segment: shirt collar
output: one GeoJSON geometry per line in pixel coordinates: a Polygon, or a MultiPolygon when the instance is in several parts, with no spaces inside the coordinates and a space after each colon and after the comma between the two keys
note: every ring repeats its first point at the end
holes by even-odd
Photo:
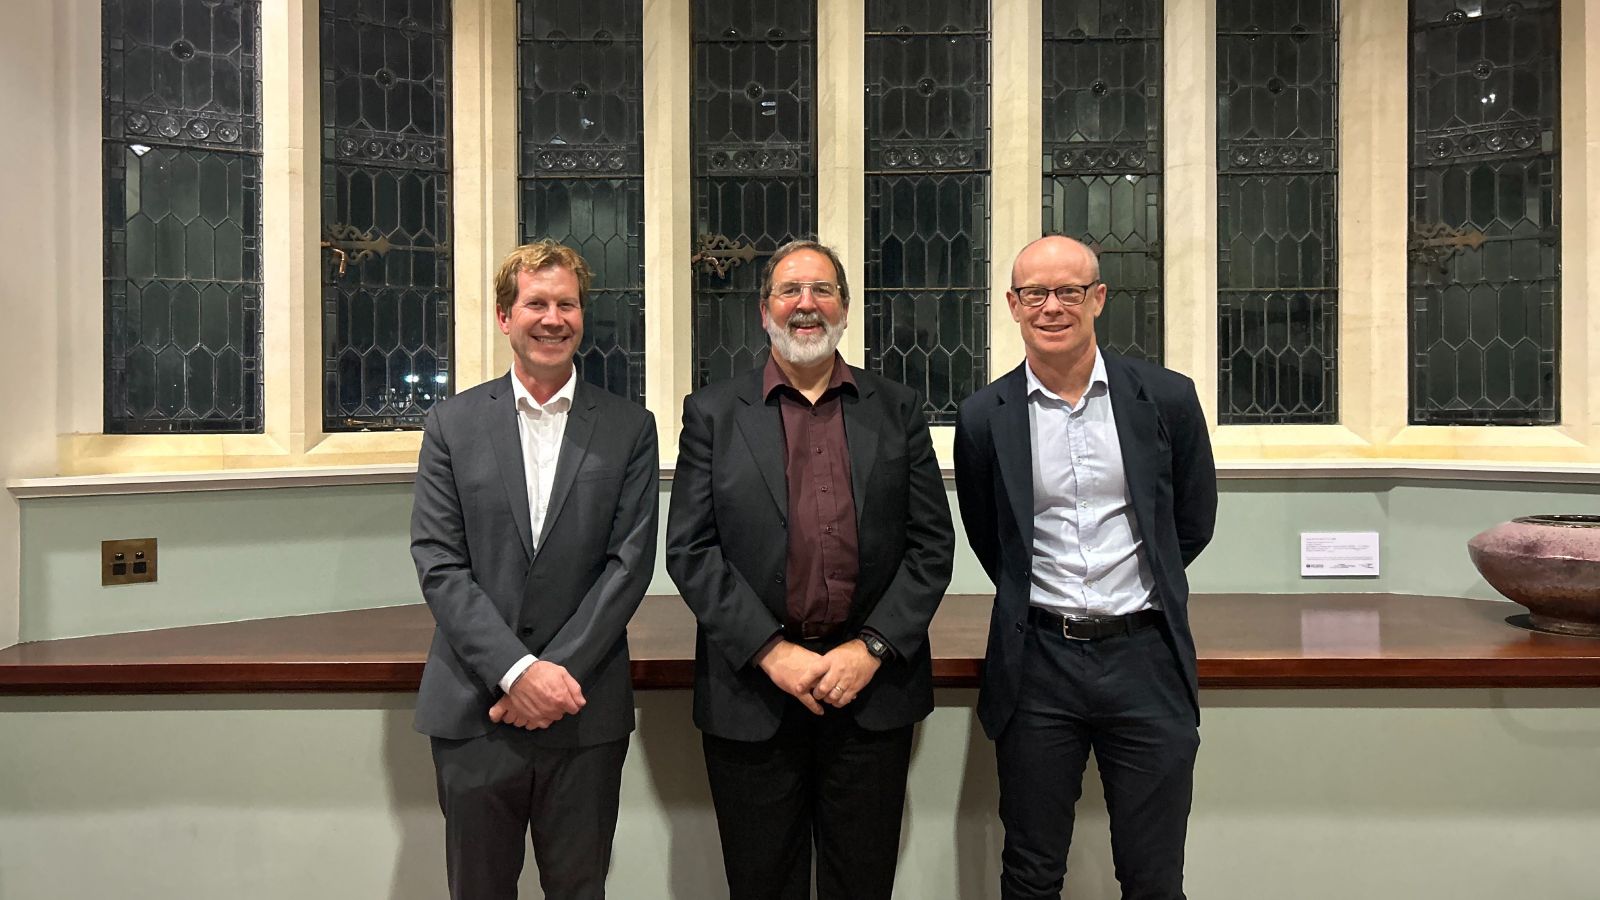
{"type": "MultiPolygon", "coordinates": [[[[776,390],[785,389],[798,393],[782,368],[777,364],[775,356],[769,354],[767,363],[763,369],[763,398],[770,400],[776,390]]],[[[828,385],[824,392],[824,396],[839,390],[848,385],[852,393],[858,390],[852,371],[836,350],[833,359],[833,368],[828,385]]]]}
{"type": "MultiPolygon", "coordinates": [[[[1109,390],[1108,377],[1103,355],[1096,345],[1094,349],[1095,356],[1089,384],[1084,393],[1084,397],[1097,396],[1109,390]]],[[[1065,400],[1043,385],[1032,368],[1031,362],[1024,362],[1028,396],[1036,394],[1065,403],[1065,400]]]]}
{"type": "Polygon", "coordinates": [[[546,403],[541,404],[536,400],[517,376],[514,369],[510,374],[515,403],[518,410],[539,413],[560,413],[569,410],[574,399],[578,376],[574,365],[566,382],[546,403]]]}

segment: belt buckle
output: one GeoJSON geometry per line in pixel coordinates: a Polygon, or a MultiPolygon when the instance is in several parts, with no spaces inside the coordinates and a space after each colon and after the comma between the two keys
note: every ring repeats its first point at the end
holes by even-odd
{"type": "Polygon", "coordinates": [[[1062,626],[1062,634],[1065,639],[1077,641],[1088,641],[1093,639],[1087,636],[1078,636],[1071,633],[1071,628],[1073,623],[1085,624],[1092,623],[1093,619],[1083,617],[1065,616],[1061,616],[1062,626]]]}

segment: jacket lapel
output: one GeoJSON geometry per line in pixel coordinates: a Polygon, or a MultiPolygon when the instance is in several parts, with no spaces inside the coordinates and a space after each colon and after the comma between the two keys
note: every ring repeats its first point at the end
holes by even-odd
{"type": "Polygon", "coordinates": [[[1026,553],[1031,554],[1033,537],[1033,461],[1024,369],[1020,366],[1003,377],[999,392],[999,403],[991,428],[997,463],[1014,518],[1026,553]]]}
{"type": "Polygon", "coordinates": [[[489,439],[507,494],[518,536],[528,557],[532,558],[533,550],[528,492],[519,432],[518,413],[510,380],[510,373],[493,383],[490,392],[490,409],[486,419],[489,439]]]}
{"type": "Polygon", "coordinates": [[[758,368],[743,376],[738,395],[743,404],[737,415],[738,427],[751,451],[752,457],[781,515],[787,519],[787,484],[784,466],[784,450],[781,437],[782,433],[781,413],[776,406],[769,406],[761,395],[762,369],[758,368]]]}
{"type": "Polygon", "coordinates": [[[868,410],[875,392],[871,387],[863,385],[857,377],[859,396],[853,396],[847,391],[842,394],[846,441],[850,459],[852,488],[858,531],[865,519],[865,510],[868,494],[867,487],[877,455],[879,436],[876,426],[877,408],[875,404],[868,410]]]}
{"type": "Polygon", "coordinates": [[[552,527],[569,495],[574,481],[588,451],[596,422],[594,388],[575,373],[573,377],[579,378],[563,434],[549,501],[535,553],[544,547],[552,527]]]}
{"type": "Polygon", "coordinates": [[[1148,548],[1156,546],[1148,529],[1153,521],[1153,480],[1160,477],[1158,460],[1160,443],[1159,415],[1155,405],[1145,394],[1142,383],[1130,368],[1115,354],[1102,351],[1105,356],[1108,384],[1124,468],[1124,475],[1133,503],[1137,523],[1144,546],[1148,548]]]}

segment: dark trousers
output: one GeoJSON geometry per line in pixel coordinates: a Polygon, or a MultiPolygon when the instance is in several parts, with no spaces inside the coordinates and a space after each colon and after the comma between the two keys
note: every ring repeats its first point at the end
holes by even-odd
{"type": "Polygon", "coordinates": [[[1031,625],[1018,706],[996,746],[1000,791],[1000,816],[1005,830],[1001,883],[1002,900],[1059,898],[1087,756],[1093,751],[1101,774],[1109,816],[1114,867],[1125,900],[1182,900],[1185,832],[1192,799],[1193,767],[1199,742],[1193,707],[1180,669],[1159,628],[1093,641],[1070,641],[1056,629],[1031,625]]]}
{"type": "Polygon", "coordinates": [[[792,700],[777,733],[767,741],[747,742],[703,735],[704,751],[732,900],[809,900],[813,842],[817,858],[817,897],[821,900],[889,900],[893,888],[912,741],[911,725],[878,733],[860,728],[847,711],[829,709],[819,718],[792,700]]]}
{"type": "Polygon", "coordinates": [[[440,805],[445,819],[448,884],[452,900],[511,900],[516,897],[528,833],[531,837],[541,886],[548,900],[602,900],[618,814],[621,773],[628,743],[626,739],[580,748],[547,748],[535,746],[533,733],[503,725],[483,736],[465,740],[431,739],[440,805]]]}

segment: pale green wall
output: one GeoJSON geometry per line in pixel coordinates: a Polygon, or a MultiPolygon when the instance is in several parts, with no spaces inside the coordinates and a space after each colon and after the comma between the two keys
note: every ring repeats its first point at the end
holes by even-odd
{"type": "MultiPolygon", "coordinates": [[[[419,602],[407,549],[410,485],[359,486],[26,500],[22,504],[22,636],[29,640],[419,602]],[[100,540],[151,536],[160,539],[160,580],[157,584],[103,588],[97,580],[100,540]]],[[[1465,553],[1466,539],[1497,522],[1528,513],[1600,511],[1600,486],[1360,480],[1228,480],[1223,481],[1217,538],[1189,573],[1196,590],[1210,592],[1377,591],[1490,598],[1497,596],[1477,575],[1465,553]],[[1376,579],[1302,579],[1298,573],[1298,533],[1303,530],[1377,530],[1383,535],[1382,575],[1376,579]]],[[[951,591],[982,594],[991,588],[961,537],[951,591]]],[[[660,553],[651,592],[674,593],[660,553]]],[[[670,487],[663,486],[663,521],[670,487]]]]}
{"type": "MultiPolygon", "coordinates": [[[[175,698],[0,698],[0,897],[30,900],[235,898],[435,898],[443,896],[442,835],[426,741],[410,730],[410,695],[175,698]]],[[[1594,900],[1593,857],[1600,836],[1600,690],[1456,691],[1208,691],[1188,852],[1188,894],[1195,900],[1504,900],[1594,900]]],[[[723,896],[720,854],[687,693],[657,692],[640,695],[639,724],[628,761],[610,894],[626,900],[714,900],[723,896]]],[[[901,853],[897,900],[973,900],[995,897],[999,841],[992,750],[971,716],[972,691],[942,691],[937,711],[919,728],[901,853]]],[[[1091,777],[1082,800],[1067,895],[1075,900],[1115,898],[1102,794],[1091,777]]],[[[529,872],[523,897],[540,897],[529,872]]]]}

